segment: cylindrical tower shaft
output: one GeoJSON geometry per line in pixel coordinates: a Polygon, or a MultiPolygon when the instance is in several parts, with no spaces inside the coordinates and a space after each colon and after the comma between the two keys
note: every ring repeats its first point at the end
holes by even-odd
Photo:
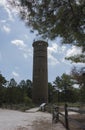
{"type": "Polygon", "coordinates": [[[47,59],[47,49],[48,43],[44,41],[35,41],[33,44],[33,88],[32,95],[33,93],[32,98],[34,103],[39,104],[43,103],[43,102],[47,103],[48,101],[48,74],[47,59]]]}

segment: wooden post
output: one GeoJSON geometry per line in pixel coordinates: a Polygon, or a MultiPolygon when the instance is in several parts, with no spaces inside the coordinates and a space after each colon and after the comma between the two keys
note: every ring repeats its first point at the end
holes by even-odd
{"type": "Polygon", "coordinates": [[[58,122],[59,120],[59,107],[57,107],[57,114],[58,112],[57,117],[58,122]]]}
{"type": "Polygon", "coordinates": [[[68,112],[67,107],[68,107],[66,103],[65,104],[65,125],[67,130],[69,130],[68,117],[68,112]]]}

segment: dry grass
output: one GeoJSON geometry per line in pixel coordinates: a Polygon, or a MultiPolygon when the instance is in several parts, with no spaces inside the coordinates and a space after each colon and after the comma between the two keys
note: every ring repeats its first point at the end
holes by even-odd
{"type": "MultiPolygon", "coordinates": [[[[69,115],[70,118],[74,120],[69,120],[69,129],[72,130],[85,130],[85,118],[85,114],[72,114],[74,115],[69,115]],[[84,128],[81,127],[83,127],[84,125],[84,128]],[[77,122],[77,123],[76,124],[76,122],[77,122]]],[[[61,116],[60,115],[60,120],[63,125],[65,126],[65,118],[61,116]]]]}
{"type": "Polygon", "coordinates": [[[75,115],[70,115],[70,117],[74,120],[76,121],[69,121],[70,130],[85,130],[85,128],[82,128],[84,126],[85,127],[85,114],[79,114],[75,115]],[[78,123],[78,124],[74,122],[77,121],[78,123]]]}

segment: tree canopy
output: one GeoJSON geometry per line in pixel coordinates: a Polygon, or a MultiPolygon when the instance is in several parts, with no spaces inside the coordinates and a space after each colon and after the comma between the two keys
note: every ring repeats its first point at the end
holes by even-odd
{"type": "Polygon", "coordinates": [[[75,67],[73,67],[71,73],[71,74],[73,78],[74,80],[75,78],[77,85],[78,83],[80,87],[84,87],[85,90],[85,67],[83,67],[80,69],[79,69],[75,67]]]}
{"type": "MultiPolygon", "coordinates": [[[[54,39],[59,36],[60,37],[62,38],[62,43],[69,44],[74,44],[74,45],[82,47],[82,52],[83,52],[85,52],[85,0],[38,0],[40,1],[34,0],[9,0],[12,6],[16,7],[16,8],[19,12],[21,19],[25,21],[26,25],[31,27],[31,31],[36,30],[37,30],[39,35],[40,35],[44,38],[54,39]]],[[[83,62],[79,59],[82,57],[80,56],[79,55],[77,59],[77,57],[73,58],[71,57],[70,59],[74,61],[81,62],[83,62]]],[[[83,60],[84,63],[85,61],[85,54],[83,53],[82,53],[83,60]]]]}
{"type": "Polygon", "coordinates": [[[85,103],[85,67],[83,67],[80,69],[78,69],[74,67],[72,70],[71,74],[73,78],[74,80],[75,78],[76,83],[79,84],[80,90],[80,101],[84,103],[85,103]]]}
{"type": "Polygon", "coordinates": [[[7,82],[5,78],[6,77],[2,77],[4,76],[0,73],[0,87],[1,87],[7,82]]]}
{"type": "Polygon", "coordinates": [[[72,81],[71,76],[64,73],[63,73],[61,77],[57,76],[54,82],[53,81],[54,87],[55,87],[59,90],[64,90],[66,86],[67,89],[73,88],[73,83],[74,85],[73,79],[72,81]]]}
{"type": "Polygon", "coordinates": [[[58,93],[57,98],[58,96],[58,101],[62,102],[66,101],[71,102],[75,102],[79,100],[80,99],[75,97],[79,95],[79,91],[77,87],[77,89],[72,86],[75,84],[75,83],[73,79],[72,80],[71,75],[66,75],[68,74],[63,73],[61,77],[57,76],[54,82],[53,81],[54,87],[55,88],[57,95],[58,93]]]}

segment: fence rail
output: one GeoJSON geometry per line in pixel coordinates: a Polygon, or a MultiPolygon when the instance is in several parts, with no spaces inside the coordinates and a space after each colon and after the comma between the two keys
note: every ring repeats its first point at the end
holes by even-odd
{"type": "Polygon", "coordinates": [[[82,111],[78,109],[74,109],[67,106],[69,105],[65,104],[64,111],[64,113],[60,112],[60,107],[58,106],[56,107],[58,111],[57,110],[58,116],[57,116],[60,122],[61,120],[61,122],[63,121],[59,118],[62,117],[64,118],[64,122],[66,129],[66,130],[70,130],[69,125],[70,121],[77,125],[80,129],[85,130],[85,125],[83,125],[78,121],[77,120],[70,117],[69,115],[69,111],[71,111],[82,114],[85,114],[85,110],[82,111]]]}
{"type": "Polygon", "coordinates": [[[85,110],[76,110],[72,108],[68,108],[68,111],[71,111],[76,112],[81,114],[85,114],[85,110]]]}

